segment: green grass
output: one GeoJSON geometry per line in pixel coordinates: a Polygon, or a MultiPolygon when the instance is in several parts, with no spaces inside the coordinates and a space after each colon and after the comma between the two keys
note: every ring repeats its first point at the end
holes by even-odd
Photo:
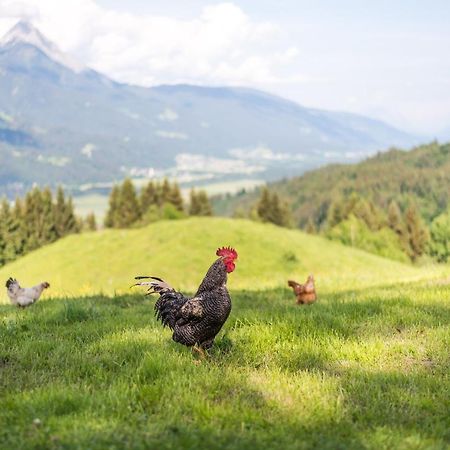
{"type": "Polygon", "coordinates": [[[307,307],[296,307],[291,292],[283,289],[233,292],[233,311],[207,361],[195,366],[190,350],[171,341],[169,331],[162,329],[153,317],[152,301],[138,295],[109,298],[100,296],[75,299],[50,299],[25,310],[18,310],[9,305],[0,305],[0,448],[5,449],[253,449],[446,449],[450,443],[449,391],[450,289],[446,283],[422,282],[321,294],[317,304],[307,307]]]}
{"type": "MultiPolygon", "coordinates": [[[[450,274],[450,267],[437,266],[420,268],[385,259],[315,236],[266,224],[221,218],[193,218],[185,220],[157,222],[147,227],[133,230],[107,230],[70,236],[38,250],[0,269],[0,281],[13,276],[26,285],[30,285],[44,280],[50,282],[51,288],[45,292],[45,296],[77,296],[97,293],[112,294],[129,292],[129,287],[135,275],[156,275],[165,279],[177,288],[192,290],[196,288],[214,259],[216,247],[227,245],[235,246],[239,254],[236,271],[229,277],[229,286],[233,289],[248,289],[255,290],[286,285],[287,278],[304,279],[310,273],[314,274],[318,283],[319,292],[333,292],[396,282],[445,277],[450,274]]],[[[0,302],[8,303],[4,290],[0,296],[0,302]]]]}
{"type": "Polygon", "coordinates": [[[321,238],[268,225],[224,219],[193,219],[158,223],[142,229],[105,231],[72,236],[39,250],[1,269],[0,280],[12,275],[27,284],[45,279],[53,283],[48,296],[24,311],[7,304],[0,304],[0,449],[8,449],[260,449],[447,449],[450,444],[450,270],[449,266],[415,267],[377,257],[321,238]],[[232,314],[217,339],[209,359],[196,366],[190,350],[173,342],[168,329],[163,329],[153,316],[153,300],[127,290],[135,274],[146,273],[161,275],[178,287],[193,292],[212,260],[218,245],[234,245],[240,253],[236,271],[228,278],[233,300],[232,314]],[[292,292],[284,288],[287,277],[301,279],[311,272],[315,274],[319,295],[319,302],[307,307],[296,306],[292,292]]]}

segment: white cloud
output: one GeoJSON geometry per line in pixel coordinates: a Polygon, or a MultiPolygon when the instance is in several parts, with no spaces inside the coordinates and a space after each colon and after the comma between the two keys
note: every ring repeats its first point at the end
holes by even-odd
{"type": "Polygon", "coordinates": [[[177,120],[179,116],[178,115],[175,111],[167,107],[165,110],[158,115],[158,119],[162,121],[166,121],[171,122],[177,120]]]}
{"type": "Polygon", "coordinates": [[[88,143],[84,145],[80,151],[80,153],[84,155],[88,158],[92,158],[93,151],[97,148],[96,147],[95,145],[91,143],[88,143]]]}
{"type": "Polygon", "coordinates": [[[20,18],[29,19],[46,35],[64,50],[79,58],[81,62],[119,81],[144,85],[182,82],[220,84],[245,84],[274,82],[279,79],[279,68],[292,62],[298,55],[298,49],[280,43],[278,26],[270,22],[253,20],[243,10],[233,3],[227,2],[205,6],[197,17],[186,19],[146,14],[141,15],[117,11],[99,6],[94,0],[66,0],[59,2],[52,0],[0,0],[0,33],[5,32],[20,18]]]}
{"type": "Polygon", "coordinates": [[[171,131],[161,130],[157,130],[155,133],[157,136],[168,139],[182,140],[186,140],[189,138],[187,134],[181,132],[171,131]]]}
{"type": "Polygon", "coordinates": [[[68,157],[51,156],[47,157],[46,157],[41,154],[39,154],[37,158],[37,161],[45,164],[49,164],[54,166],[57,167],[63,167],[67,165],[72,160],[68,157]]]}

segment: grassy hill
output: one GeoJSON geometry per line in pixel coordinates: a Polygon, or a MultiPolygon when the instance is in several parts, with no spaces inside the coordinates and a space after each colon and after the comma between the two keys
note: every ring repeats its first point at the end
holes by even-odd
{"type": "MultiPolygon", "coordinates": [[[[215,257],[215,251],[219,246],[228,245],[234,246],[239,254],[236,271],[229,277],[230,289],[260,289],[285,285],[288,278],[303,279],[310,273],[314,273],[321,291],[337,291],[396,282],[446,276],[450,270],[441,266],[419,268],[385,259],[314,236],[295,230],[289,230],[266,224],[221,218],[192,218],[187,220],[158,222],[144,228],[128,230],[107,230],[70,236],[33,252],[0,269],[0,280],[5,280],[10,276],[17,277],[25,286],[44,280],[50,282],[51,288],[46,292],[46,296],[76,296],[100,293],[127,292],[135,275],[144,274],[161,276],[179,289],[193,291],[198,285],[215,257]]],[[[2,292],[0,302],[7,302],[6,294],[2,292]]]]}

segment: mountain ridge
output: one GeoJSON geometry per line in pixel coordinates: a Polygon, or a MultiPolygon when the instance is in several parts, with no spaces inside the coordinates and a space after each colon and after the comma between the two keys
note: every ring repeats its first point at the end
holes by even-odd
{"type": "Polygon", "coordinates": [[[415,142],[416,138],[382,122],[356,114],[307,108],[295,102],[265,92],[243,87],[218,87],[187,85],[163,85],[147,88],[119,83],[92,69],[85,67],[80,71],[74,70],[60,58],[52,59],[50,50],[58,49],[31,25],[20,23],[16,27],[39,37],[50,49],[33,45],[33,39],[5,39],[0,51],[0,115],[10,117],[8,128],[30,136],[35,145],[17,148],[13,141],[0,137],[0,161],[5,167],[0,173],[0,191],[13,195],[35,183],[63,184],[70,189],[83,183],[112,182],[126,176],[139,177],[158,176],[181,177],[197,183],[244,178],[252,175],[264,179],[273,179],[301,172],[329,162],[357,159],[392,145],[405,146],[415,142]],[[65,160],[66,164],[53,164],[65,160]],[[221,172],[221,166],[229,169],[221,172]]]}

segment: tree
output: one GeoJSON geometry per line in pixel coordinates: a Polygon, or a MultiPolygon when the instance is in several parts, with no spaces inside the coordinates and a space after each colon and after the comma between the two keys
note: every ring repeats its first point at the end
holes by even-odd
{"type": "Polygon", "coordinates": [[[58,237],[62,237],[66,235],[71,233],[78,232],[80,228],[77,221],[74,211],[72,200],[71,196],[66,200],[64,192],[60,185],[57,190],[56,201],[54,208],[54,217],[56,229],[58,237]]]}
{"type": "Polygon", "coordinates": [[[166,200],[166,202],[168,202],[175,206],[176,209],[181,212],[184,210],[184,204],[180,189],[178,184],[177,183],[173,183],[173,184],[167,195],[166,200]]]}
{"type": "Polygon", "coordinates": [[[158,187],[152,180],[141,190],[140,197],[140,204],[141,210],[143,214],[147,212],[151,205],[159,205],[158,187]]]}
{"type": "Polygon", "coordinates": [[[290,226],[292,219],[290,211],[287,204],[283,201],[281,201],[277,193],[270,194],[270,193],[266,186],[261,192],[261,196],[257,204],[257,212],[260,219],[264,222],[270,222],[280,226],[290,226]]]}
{"type": "Polygon", "coordinates": [[[169,201],[171,191],[171,187],[169,182],[167,178],[166,177],[163,181],[162,185],[160,185],[160,190],[159,188],[160,194],[160,199],[159,197],[160,206],[169,201]]]}
{"type": "Polygon", "coordinates": [[[129,227],[141,218],[141,213],[136,191],[132,182],[128,177],[124,181],[120,189],[119,194],[116,217],[114,226],[118,228],[125,228],[129,227]]]}
{"type": "Polygon", "coordinates": [[[442,214],[435,218],[431,224],[430,231],[431,239],[429,245],[430,254],[439,262],[443,262],[444,263],[450,261],[450,211],[442,214]]]}
{"type": "Polygon", "coordinates": [[[105,217],[104,222],[105,227],[110,228],[116,227],[118,213],[120,192],[120,188],[118,185],[114,185],[110,193],[109,198],[109,205],[108,210],[105,217]]]}
{"type": "Polygon", "coordinates": [[[415,205],[411,205],[407,210],[405,214],[405,218],[406,226],[409,248],[409,255],[413,261],[417,260],[425,251],[428,240],[428,232],[424,225],[415,205]]]}
{"type": "Polygon", "coordinates": [[[198,191],[198,193],[193,189],[191,189],[190,194],[190,201],[189,214],[195,216],[210,216],[213,214],[211,205],[209,201],[208,197],[205,191],[203,190],[198,191]]]}
{"type": "Polygon", "coordinates": [[[256,207],[256,210],[260,219],[263,221],[270,221],[271,200],[269,191],[267,187],[264,187],[261,192],[261,195],[256,207]]]}
{"type": "Polygon", "coordinates": [[[53,242],[59,237],[63,235],[59,235],[56,227],[55,214],[55,209],[53,203],[52,193],[47,186],[41,193],[42,208],[41,213],[41,222],[40,243],[39,241],[40,246],[53,242]]]}
{"type": "Polygon", "coordinates": [[[85,221],[85,226],[87,230],[92,231],[96,231],[97,229],[96,218],[94,213],[92,212],[91,212],[86,216],[85,221]]]}
{"type": "Polygon", "coordinates": [[[388,224],[391,229],[396,232],[399,236],[403,237],[405,234],[405,228],[402,217],[400,209],[396,201],[391,199],[388,209],[388,224]]]}

